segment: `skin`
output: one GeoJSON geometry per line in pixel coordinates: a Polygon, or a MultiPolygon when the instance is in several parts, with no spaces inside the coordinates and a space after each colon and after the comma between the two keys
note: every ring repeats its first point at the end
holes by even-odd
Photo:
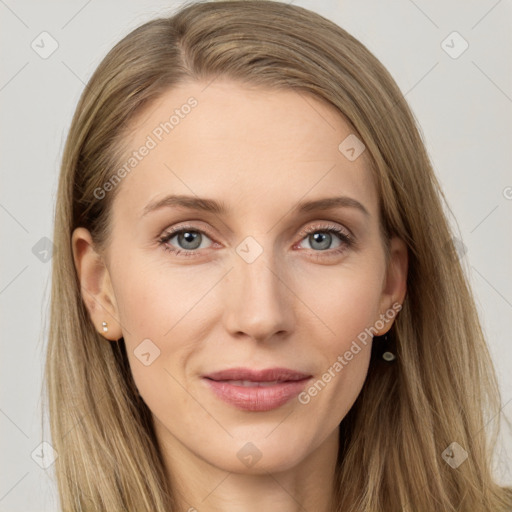
{"type": "MultiPolygon", "coordinates": [[[[397,303],[402,304],[406,293],[407,249],[402,239],[391,239],[391,256],[387,268],[379,228],[378,199],[365,152],[353,162],[347,159],[337,147],[353,130],[336,109],[312,97],[289,90],[268,91],[218,79],[210,85],[194,82],[174,87],[137,118],[127,142],[132,150],[140,147],[156,127],[193,95],[199,103],[122,181],[113,205],[113,238],[104,256],[96,253],[88,230],[77,228],[71,238],[84,300],[97,331],[112,341],[124,337],[135,383],[154,417],[157,436],[173,484],[180,494],[181,510],[216,511],[269,511],[328,510],[338,448],[339,425],[359,395],[367,374],[372,340],[306,405],[295,399],[267,413],[242,411],[216,397],[200,377],[206,373],[239,366],[259,369],[279,366],[306,372],[317,381],[357,337],[397,303]],[[171,193],[191,195],[224,201],[230,210],[224,215],[167,206],[143,216],[144,206],[171,193]],[[192,258],[165,251],[157,240],[171,228],[185,226],[200,232],[201,244],[192,258]],[[301,201],[343,195],[356,199],[367,208],[369,216],[349,207],[295,214],[291,210],[301,201]],[[344,243],[336,235],[322,243],[302,230],[312,225],[321,235],[330,224],[353,234],[358,246],[335,252],[344,243]],[[160,355],[147,367],[133,353],[146,338],[160,349],[160,355]],[[250,264],[235,250],[250,235],[264,251],[250,264]],[[249,467],[236,454],[250,441],[262,457],[249,467]],[[109,333],[102,333],[101,322],[108,321],[109,333]]],[[[166,245],[183,251],[193,245],[175,235],[166,245]]],[[[377,332],[380,336],[392,328],[392,320],[377,332]]]]}

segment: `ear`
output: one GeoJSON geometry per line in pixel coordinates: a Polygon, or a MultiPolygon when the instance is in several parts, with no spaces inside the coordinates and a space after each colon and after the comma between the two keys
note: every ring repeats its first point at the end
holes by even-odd
{"type": "MultiPolygon", "coordinates": [[[[390,254],[385,283],[382,292],[380,306],[380,311],[382,315],[391,310],[394,311],[395,317],[399,309],[396,307],[403,304],[407,290],[408,258],[407,244],[397,236],[393,236],[390,241],[390,254]]],[[[385,322],[385,325],[378,335],[381,336],[387,333],[391,328],[394,320],[385,322]]]]}
{"type": "Polygon", "coordinates": [[[104,337],[113,341],[121,338],[122,334],[117,305],[111,282],[110,275],[103,259],[95,250],[90,232],[82,226],[75,229],[72,235],[72,245],[74,261],[81,287],[81,293],[84,303],[97,330],[104,337]],[[103,331],[103,321],[108,323],[108,332],[103,331]]]}

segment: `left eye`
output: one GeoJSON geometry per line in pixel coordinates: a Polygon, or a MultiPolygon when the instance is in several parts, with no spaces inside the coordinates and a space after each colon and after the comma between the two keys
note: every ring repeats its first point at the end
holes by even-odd
{"type": "Polygon", "coordinates": [[[344,243],[342,242],[348,242],[347,237],[340,230],[336,229],[316,229],[309,234],[302,240],[307,240],[310,244],[310,248],[315,249],[322,251],[329,249],[332,249],[331,244],[333,241],[333,233],[338,238],[339,242],[338,246],[334,247],[334,248],[338,247],[344,243]]]}

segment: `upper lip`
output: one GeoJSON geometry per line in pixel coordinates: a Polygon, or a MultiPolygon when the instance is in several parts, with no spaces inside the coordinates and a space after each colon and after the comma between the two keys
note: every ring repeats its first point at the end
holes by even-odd
{"type": "Polygon", "coordinates": [[[258,382],[287,381],[296,381],[311,377],[312,376],[298,371],[285,368],[275,367],[277,368],[271,368],[258,370],[246,368],[235,368],[214,372],[203,376],[216,381],[239,380],[258,382]]]}

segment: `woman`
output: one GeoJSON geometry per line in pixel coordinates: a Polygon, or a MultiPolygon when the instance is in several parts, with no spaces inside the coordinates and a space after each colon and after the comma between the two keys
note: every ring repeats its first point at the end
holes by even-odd
{"type": "Polygon", "coordinates": [[[490,437],[487,423],[501,411],[496,379],[471,293],[456,253],[442,205],[444,198],[410,110],[391,76],[365,47],[337,25],[301,7],[273,2],[251,0],[190,4],[170,18],[153,20],[130,33],[105,57],[88,84],[77,107],[64,152],[56,209],[55,244],[63,249],[53,259],[52,312],[46,373],[59,493],[63,510],[146,511],[292,510],[329,511],[507,511],[512,507],[512,490],[495,484],[489,463],[497,433],[490,437]]]}

